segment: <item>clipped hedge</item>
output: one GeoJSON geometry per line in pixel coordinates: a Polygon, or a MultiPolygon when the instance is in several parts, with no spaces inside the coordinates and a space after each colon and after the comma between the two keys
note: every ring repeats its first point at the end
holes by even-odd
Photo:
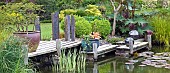
{"type": "Polygon", "coordinates": [[[95,32],[99,32],[100,33],[102,38],[106,38],[108,34],[109,35],[111,31],[111,25],[109,21],[105,19],[100,19],[102,20],[96,19],[92,22],[92,26],[93,30],[91,31],[95,32]]]}
{"type": "MultiPolygon", "coordinates": [[[[79,16],[74,16],[75,18],[75,22],[76,20],[75,25],[75,33],[77,38],[78,36],[78,38],[84,35],[88,35],[92,32],[92,28],[90,23],[84,18],[79,16]]],[[[60,23],[62,29],[64,30],[64,24],[65,26],[64,22],[65,23],[63,19],[60,23]]]]}

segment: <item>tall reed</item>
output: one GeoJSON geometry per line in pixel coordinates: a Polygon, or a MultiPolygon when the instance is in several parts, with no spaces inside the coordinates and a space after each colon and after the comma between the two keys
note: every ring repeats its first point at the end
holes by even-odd
{"type": "Polygon", "coordinates": [[[168,46],[169,46],[170,40],[170,26],[169,28],[170,18],[168,16],[164,16],[156,15],[157,16],[153,16],[150,20],[151,24],[154,28],[154,41],[161,43],[163,43],[168,46]]]}
{"type": "Polygon", "coordinates": [[[81,52],[76,50],[76,49],[72,52],[70,49],[66,54],[66,51],[64,50],[61,51],[61,54],[59,58],[58,64],[53,63],[55,64],[54,65],[52,69],[53,69],[53,73],[59,72],[63,73],[62,72],[66,73],[71,72],[73,73],[78,71],[85,70],[86,61],[86,57],[85,54],[79,53],[81,52]]]}
{"type": "Polygon", "coordinates": [[[25,50],[22,45],[24,45],[22,39],[14,37],[10,37],[1,44],[0,45],[0,73],[27,73],[28,71],[29,70],[29,73],[30,73],[30,70],[32,71],[34,70],[29,69],[26,68],[28,68],[24,63],[24,57],[25,57],[24,55],[26,51],[25,50]]]}

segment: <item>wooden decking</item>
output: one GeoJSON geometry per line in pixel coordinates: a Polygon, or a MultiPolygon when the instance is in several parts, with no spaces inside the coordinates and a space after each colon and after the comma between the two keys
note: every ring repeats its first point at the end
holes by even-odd
{"type": "MultiPolygon", "coordinates": [[[[39,45],[36,51],[37,52],[28,53],[28,57],[33,57],[45,54],[55,52],[57,51],[56,46],[56,41],[40,41],[39,45]]],[[[81,41],[79,40],[75,40],[77,41],[61,41],[61,49],[63,49],[75,47],[81,44],[81,41]]]]}
{"type": "Polygon", "coordinates": [[[144,48],[150,49],[149,48],[149,44],[150,43],[146,42],[135,41],[131,48],[130,49],[130,45],[129,47],[125,45],[120,45],[117,47],[116,48],[116,53],[122,53],[123,50],[124,52],[123,53],[133,54],[135,52],[144,48]]]}
{"type": "Polygon", "coordinates": [[[93,55],[94,60],[97,60],[99,55],[105,54],[112,51],[117,50],[115,48],[119,45],[104,44],[106,45],[102,45],[98,47],[98,48],[93,46],[93,51],[91,52],[84,52],[88,55],[89,53],[89,55],[93,55]]]}

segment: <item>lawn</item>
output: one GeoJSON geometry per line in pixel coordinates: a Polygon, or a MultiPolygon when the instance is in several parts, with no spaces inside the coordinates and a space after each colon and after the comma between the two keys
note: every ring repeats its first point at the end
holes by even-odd
{"type": "MultiPolygon", "coordinates": [[[[50,40],[52,37],[52,23],[40,23],[41,29],[41,40],[50,40]]],[[[33,28],[32,29],[33,25],[30,25],[28,29],[30,30],[34,29],[33,28]]],[[[61,28],[60,31],[60,33],[63,33],[64,32],[61,28]]]]}

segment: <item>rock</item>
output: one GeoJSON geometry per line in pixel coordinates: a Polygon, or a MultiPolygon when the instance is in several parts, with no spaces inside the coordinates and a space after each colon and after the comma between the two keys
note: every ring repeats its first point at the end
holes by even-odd
{"type": "Polygon", "coordinates": [[[158,68],[162,68],[164,66],[160,65],[155,65],[154,67],[158,68]]]}

